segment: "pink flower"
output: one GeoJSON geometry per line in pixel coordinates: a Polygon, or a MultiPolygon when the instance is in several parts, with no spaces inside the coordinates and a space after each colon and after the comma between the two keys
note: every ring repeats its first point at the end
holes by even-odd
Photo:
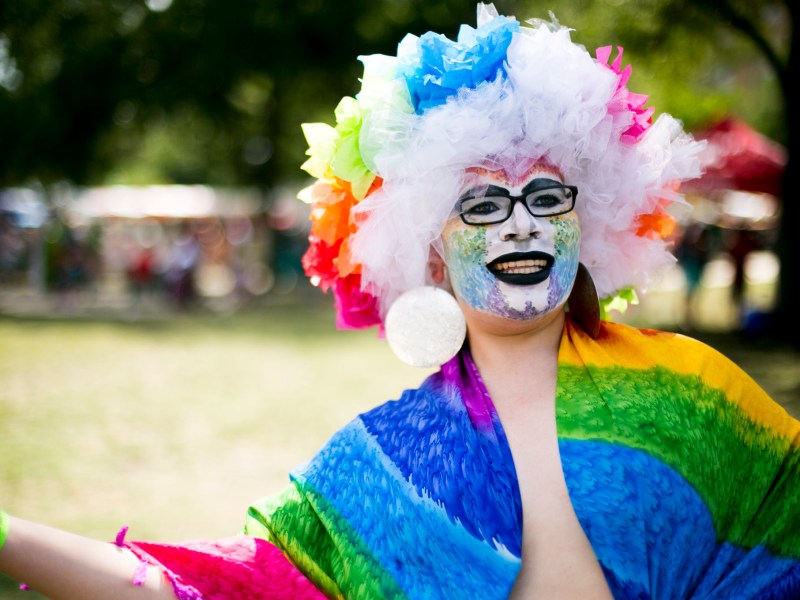
{"type": "Polygon", "coordinates": [[[604,46],[596,50],[596,57],[599,63],[604,65],[618,75],[618,81],[615,96],[609,104],[609,110],[612,114],[628,111],[631,115],[633,123],[622,134],[621,139],[630,143],[636,143],[642,136],[652,123],[652,116],[655,110],[653,107],[647,108],[643,107],[648,99],[646,95],[632,93],[626,87],[632,71],[631,65],[627,65],[623,71],[622,66],[623,47],[617,46],[618,55],[610,65],[609,62],[613,46],[604,46]]]}
{"type": "Polygon", "coordinates": [[[338,329],[362,329],[382,324],[379,312],[377,299],[373,295],[361,290],[361,274],[352,274],[344,278],[337,278],[334,289],[336,316],[336,324],[338,329]]]}

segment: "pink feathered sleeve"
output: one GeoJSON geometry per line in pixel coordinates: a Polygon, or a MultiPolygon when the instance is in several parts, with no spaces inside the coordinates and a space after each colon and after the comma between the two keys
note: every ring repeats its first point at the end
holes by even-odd
{"type": "Polygon", "coordinates": [[[192,541],[179,544],[172,544],[141,542],[117,542],[132,551],[145,563],[161,567],[172,583],[177,599],[185,600],[322,600],[326,598],[283,554],[276,546],[265,540],[249,536],[242,535],[211,541],[192,541]]]}

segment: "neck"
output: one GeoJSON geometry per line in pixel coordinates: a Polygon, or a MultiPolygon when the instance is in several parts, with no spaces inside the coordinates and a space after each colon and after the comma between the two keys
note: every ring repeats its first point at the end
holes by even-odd
{"type": "Polygon", "coordinates": [[[532,322],[517,322],[495,317],[474,318],[476,315],[467,315],[469,344],[472,356],[491,395],[496,400],[506,393],[522,392],[532,386],[555,385],[558,353],[565,318],[563,309],[559,309],[532,322]]]}

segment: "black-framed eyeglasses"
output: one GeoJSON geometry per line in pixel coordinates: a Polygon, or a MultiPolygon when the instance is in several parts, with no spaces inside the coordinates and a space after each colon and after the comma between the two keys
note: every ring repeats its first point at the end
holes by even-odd
{"type": "Polygon", "coordinates": [[[501,223],[510,217],[517,202],[522,202],[530,214],[535,217],[549,217],[561,215],[573,210],[578,191],[578,187],[562,184],[552,184],[515,196],[502,188],[491,186],[482,191],[480,195],[468,195],[458,200],[457,209],[463,222],[470,225],[485,225],[501,223]]]}

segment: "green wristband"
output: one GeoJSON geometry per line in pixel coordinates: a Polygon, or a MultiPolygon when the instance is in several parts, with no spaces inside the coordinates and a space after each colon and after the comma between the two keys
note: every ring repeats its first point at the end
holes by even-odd
{"type": "Polygon", "coordinates": [[[2,549],[7,537],[9,530],[10,525],[10,521],[8,515],[4,511],[0,510],[0,549],[2,549]]]}

